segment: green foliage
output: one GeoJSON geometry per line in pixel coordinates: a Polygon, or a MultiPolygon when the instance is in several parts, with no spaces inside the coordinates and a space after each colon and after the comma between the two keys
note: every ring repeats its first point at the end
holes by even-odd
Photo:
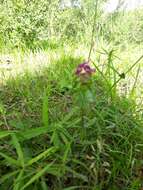
{"type": "Polygon", "coordinates": [[[114,81],[114,77],[115,70],[113,66],[113,51],[108,51],[108,67],[105,73],[96,72],[95,76],[92,76],[92,81],[86,89],[83,100],[85,104],[83,116],[81,113],[81,107],[79,105],[81,101],[81,90],[79,82],[75,76],[75,69],[80,60],[70,56],[62,58],[53,65],[41,73],[36,72],[35,74],[27,73],[21,79],[17,78],[8,81],[1,94],[1,104],[5,105],[5,116],[8,124],[11,130],[7,130],[5,124],[0,134],[0,144],[1,148],[0,157],[0,182],[2,190],[12,189],[17,190],[24,190],[35,189],[33,190],[46,189],[97,189],[101,190],[106,189],[138,189],[141,185],[141,181],[140,170],[142,166],[142,160],[143,144],[141,127],[142,123],[138,114],[135,114],[135,104],[126,98],[118,97],[114,88],[111,89],[114,81]],[[11,116],[16,121],[21,122],[22,128],[17,127],[16,124],[12,125],[11,120],[11,116]],[[17,103],[10,108],[10,104],[11,96],[17,98],[17,103]],[[21,112],[20,117],[12,114],[16,112],[21,112]],[[75,99],[79,95],[78,103],[75,99]],[[82,125],[82,120],[84,116],[84,125],[82,125]],[[33,84],[37,85],[33,89],[33,84]]]}
{"type": "Polygon", "coordinates": [[[128,43],[140,43],[141,45],[142,41],[142,37],[141,39],[142,33],[142,9],[137,9],[139,10],[131,11],[124,11],[111,13],[107,15],[103,15],[99,26],[99,30],[101,35],[103,36],[104,40],[113,43],[117,45],[122,44],[122,45],[128,43]]]}
{"type": "MultiPolygon", "coordinates": [[[[95,5],[94,1],[81,1],[81,6],[77,8],[70,7],[66,8],[66,7],[62,9],[58,0],[50,1],[45,1],[41,0],[31,1],[26,0],[20,1],[13,1],[9,0],[7,1],[2,1],[0,7],[0,36],[1,46],[5,45],[8,46],[24,48],[42,48],[45,43],[48,48],[51,41],[55,40],[55,42],[61,44],[68,40],[74,42],[84,41],[84,43],[88,39],[91,34],[92,28],[93,19],[95,10],[95,5]]],[[[100,21],[101,12],[99,13],[98,17],[100,21]]]]}
{"type": "MultiPolygon", "coordinates": [[[[2,75],[0,79],[0,125],[1,129],[0,134],[0,190],[70,190],[74,189],[105,190],[137,190],[142,189],[143,128],[143,117],[142,113],[137,106],[134,98],[137,91],[137,84],[141,68],[139,64],[137,71],[135,66],[142,60],[143,55],[131,64],[122,65],[121,72],[118,66],[119,61],[125,62],[118,55],[116,48],[120,45],[125,48],[126,43],[130,44],[142,43],[142,10],[127,12],[116,12],[105,15],[102,10],[102,5],[103,1],[98,1],[97,11],[95,16],[95,0],[82,0],[80,8],[66,7],[61,9],[58,0],[6,0],[8,1],[0,0],[0,46],[3,51],[4,46],[11,51],[14,46],[18,50],[25,50],[44,49],[49,48],[46,52],[40,50],[37,54],[33,54],[29,51],[31,56],[26,62],[26,55],[21,52],[15,53],[17,59],[9,65],[16,65],[22,60],[25,66],[30,59],[30,64],[34,62],[34,67],[36,67],[35,55],[44,53],[47,55],[44,69],[39,68],[35,71],[31,64],[31,72],[22,71],[22,75],[16,76],[16,68],[7,72],[0,69],[2,75]],[[96,68],[95,75],[90,76],[88,82],[81,83],[81,79],[76,76],[75,72],[77,65],[87,58],[88,54],[85,50],[90,43],[93,36],[93,50],[90,57],[92,65],[96,68]],[[129,74],[130,75],[134,71],[134,77],[131,90],[129,96],[118,94],[119,82],[125,81],[129,74]],[[80,43],[85,45],[80,47],[80,52],[74,51],[80,43]],[[98,50],[98,44],[103,45],[109,44],[98,50]],[[70,43],[70,48],[66,44],[70,43]]],[[[41,61],[39,65],[44,62],[44,55],[41,61]]],[[[2,61],[0,57],[0,66],[2,61]]]]}
{"type": "MultiPolygon", "coordinates": [[[[62,44],[68,41],[76,42],[80,42],[84,43],[89,44],[92,30],[93,26],[93,20],[95,12],[95,2],[91,0],[87,1],[81,1],[80,7],[76,8],[70,7],[62,9],[58,0],[50,1],[45,1],[41,0],[31,1],[26,0],[20,1],[13,1],[10,0],[6,1],[2,1],[0,7],[0,41],[1,47],[8,46],[12,47],[29,48],[31,49],[36,48],[47,48],[51,45],[51,41],[57,44],[62,44]]],[[[103,1],[98,0],[98,12],[97,14],[94,38],[98,40],[103,39],[108,42],[111,42],[117,45],[122,42],[123,43],[127,42],[136,43],[142,43],[142,8],[141,10],[126,12],[116,12],[108,14],[105,14],[102,9],[103,1]]]]}
{"type": "Polygon", "coordinates": [[[50,23],[52,19],[55,15],[51,13],[55,12],[56,6],[56,0],[51,3],[47,0],[46,2],[42,0],[38,1],[28,1],[24,0],[26,1],[9,1],[5,2],[5,0],[1,5],[1,33],[2,37],[4,37],[6,44],[10,39],[10,43],[15,46],[18,47],[23,47],[25,46],[29,48],[32,48],[32,46],[36,46],[37,43],[44,38],[44,40],[49,38],[51,34],[49,34],[50,30],[53,30],[50,27],[50,23]],[[48,30],[49,27],[50,29],[48,30]]]}

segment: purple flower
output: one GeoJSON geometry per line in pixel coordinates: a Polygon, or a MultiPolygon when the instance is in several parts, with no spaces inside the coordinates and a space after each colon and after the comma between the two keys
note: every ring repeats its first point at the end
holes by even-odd
{"type": "Polygon", "coordinates": [[[95,72],[95,69],[94,69],[90,67],[89,62],[85,62],[80,64],[79,64],[76,70],[75,74],[78,76],[88,76],[95,72]]]}

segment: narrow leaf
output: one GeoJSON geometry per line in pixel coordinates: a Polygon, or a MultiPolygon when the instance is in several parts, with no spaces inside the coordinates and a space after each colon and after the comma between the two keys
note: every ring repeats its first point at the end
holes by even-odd
{"type": "Polygon", "coordinates": [[[21,187],[22,179],[24,172],[24,170],[22,169],[19,174],[16,180],[15,181],[14,187],[13,190],[19,190],[21,187]]]}
{"type": "Polygon", "coordinates": [[[30,185],[41,177],[52,165],[53,163],[46,165],[45,167],[38,172],[25,184],[21,189],[22,190],[23,190],[29,186],[30,185]]]}
{"type": "Polygon", "coordinates": [[[9,163],[7,164],[18,166],[20,166],[19,161],[16,160],[10,157],[3,153],[0,153],[0,157],[1,155],[4,159],[5,157],[5,160],[9,163]]]}
{"type": "Polygon", "coordinates": [[[42,179],[41,184],[42,189],[40,190],[49,190],[49,188],[46,183],[44,179],[42,179]]]}
{"type": "Polygon", "coordinates": [[[15,134],[12,134],[12,142],[17,152],[19,162],[20,162],[22,167],[24,167],[24,158],[22,149],[20,143],[19,143],[17,138],[15,134]]]}
{"type": "Polygon", "coordinates": [[[20,170],[16,170],[16,171],[8,173],[8,174],[2,176],[0,180],[1,185],[3,182],[4,184],[4,180],[5,181],[10,178],[11,178],[16,175],[19,171],[20,170]]]}
{"type": "Polygon", "coordinates": [[[66,146],[65,153],[64,151],[63,159],[62,159],[64,164],[65,164],[68,158],[68,155],[70,151],[71,143],[68,143],[66,146]]]}
{"type": "Polygon", "coordinates": [[[50,148],[49,148],[45,151],[41,153],[37,156],[31,159],[27,164],[27,166],[29,166],[41,159],[45,157],[47,157],[54,153],[55,151],[56,153],[57,148],[53,147],[52,147],[50,148]]]}
{"type": "Polygon", "coordinates": [[[1,131],[0,134],[0,138],[3,138],[14,133],[16,131],[1,131]]]}
{"type": "Polygon", "coordinates": [[[28,140],[32,138],[36,137],[40,135],[45,134],[51,130],[46,127],[37,127],[39,128],[35,128],[24,131],[18,133],[19,135],[18,134],[18,139],[21,141],[28,140]]]}
{"type": "Polygon", "coordinates": [[[45,127],[48,127],[48,120],[49,122],[48,113],[48,97],[46,93],[44,93],[43,100],[42,113],[42,121],[45,127]]]}

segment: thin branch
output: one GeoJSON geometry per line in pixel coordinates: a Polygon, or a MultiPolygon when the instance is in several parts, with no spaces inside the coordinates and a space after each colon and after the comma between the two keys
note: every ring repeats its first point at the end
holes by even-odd
{"type": "Polygon", "coordinates": [[[114,86],[115,88],[115,84],[116,86],[122,78],[123,79],[122,75],[123,77],[123,74],[125,79],[126,74],[127,74],[138,64],[141,60],[142,58],[143,60],[143,55],[141,56],[140,57],[136,62],[135,60],[135,62],[126,72],[119,75],[121,77],[112,85],[111,90],[114,86]]]}
{"type": "Polygon", "coordinates": [[[91,40],[91,45],[89,51],[88,60],[89,62],[90,58],[93,47],[94,43],[93,45],[94,37],[94,36],[96,25],[97,12],[98,4],[98,0],[96,0],[95,9],[95,11],[93,23],[92,33],[91,40]]]}

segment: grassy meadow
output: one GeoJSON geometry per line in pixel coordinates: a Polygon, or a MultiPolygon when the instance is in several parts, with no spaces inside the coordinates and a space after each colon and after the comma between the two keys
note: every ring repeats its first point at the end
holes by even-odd
{"type": "Polygon", "coordinates": [[[143,186],[143,50],[143,43],[142,39],[143,29],[142,9],[126,12],[116,10],[114,13],[105,14],[102,9],[103,1],[82,0],[81,8],[72,7],[62,10],[59,6],[59,0],[48,1],[38,0],[33,1],[23,0],[0,1],[0,190],[96,190],[142,190],[143,186]],[[82,64],[89,60],[88,64],[82,64]]]}

